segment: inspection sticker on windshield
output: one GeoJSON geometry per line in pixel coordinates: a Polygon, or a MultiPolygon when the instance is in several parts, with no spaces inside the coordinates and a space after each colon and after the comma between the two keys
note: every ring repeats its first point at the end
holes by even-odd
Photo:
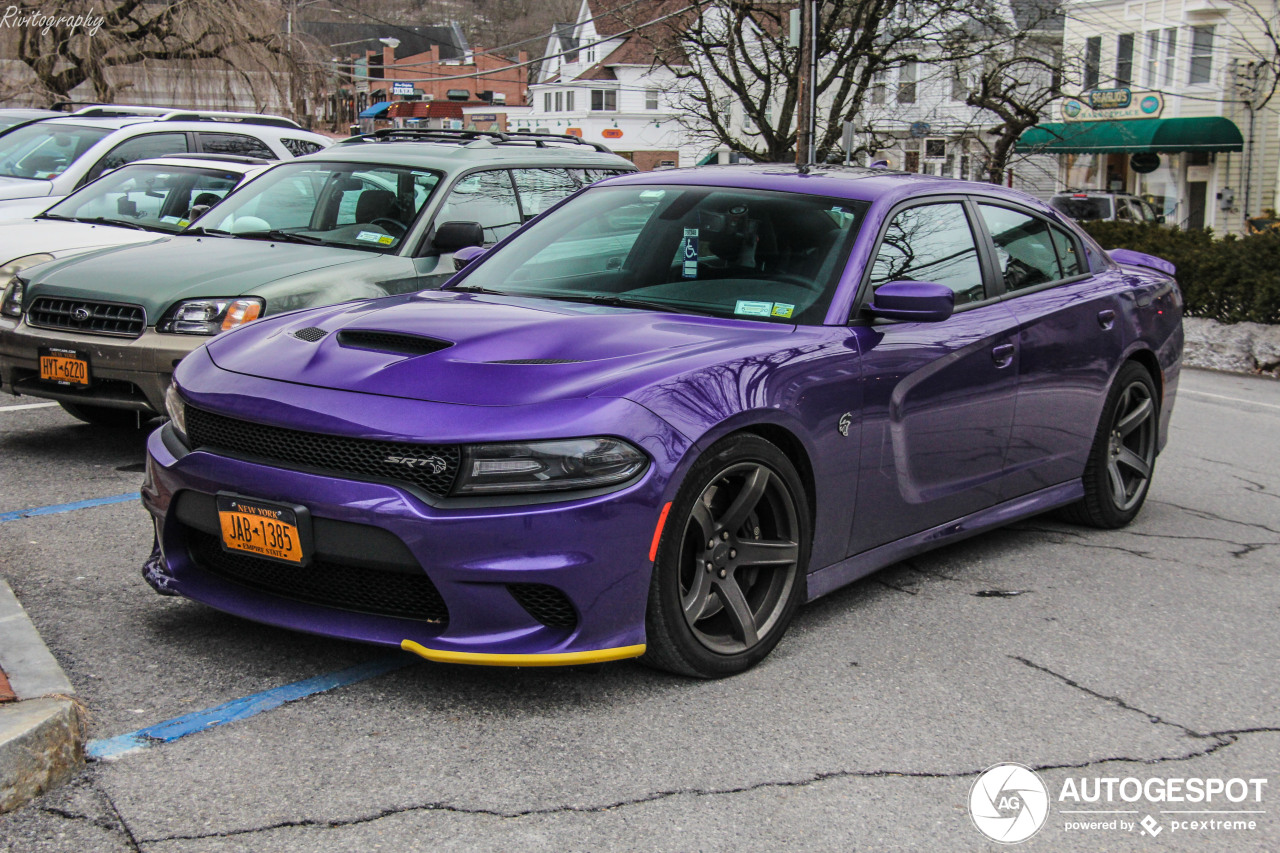
{"type": "Polygon", "coordinates": [[[181,220],[180,217],[170,215],[160,217],[160,222],[167,224],[185,225],[187,223],[181,220]]]}
{"type": "Polygon", "coordinates": [[[683,269],[682,276],[686,279],[697,278],[698,271],[699,239],[699,230],[695,228],[685,228],[683,232],[684,236],[682,244],[683,269]]]}
{"type": "Polygon", "coordinates": [[[752,316],[761,316],[766,317],[770,316],[775,303],[758,301],[737,300],[734,313],[739,315],[752,316]]]}
{"type": "Polygon", "coordinates": [[[394,238],[388,235],[373,232],[361,231],[356,236],[357,240],[369,242],[374,242],[383,245],[390,245],[394,242],[394,238]]]}
{"type": "Polygon", "coordinates": [[[785,318],[789,318],[793,315],[794,308],[794,304],[778,303],[773,303],[772,316],[785,318]]]}

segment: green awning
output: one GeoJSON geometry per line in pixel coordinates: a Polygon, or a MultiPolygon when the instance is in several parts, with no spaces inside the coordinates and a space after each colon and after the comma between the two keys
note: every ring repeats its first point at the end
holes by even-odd
{"type": "Polygon", "coordinates": [[[712,151],[701,159],[695,164],[698,166],[702,166],[714,164],[718,162],[718,151],[712,151]]]}
{"type": "Polygon", "coordinates": [[[1015,145],[1017,151],[1067,154],[1078,153],[1119,153],[1238,152],[1243,150],[1243,137],[1238,127],[1231,120],[1221,117],[1199,118],[1135,119],[1041,124],[1025,131],[1015,145]]]}

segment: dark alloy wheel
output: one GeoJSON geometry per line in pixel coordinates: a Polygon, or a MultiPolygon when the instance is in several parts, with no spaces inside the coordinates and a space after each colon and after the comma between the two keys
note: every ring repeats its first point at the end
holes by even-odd
{"type": "Polygon", "coordinates": [[[152,419],[153,415],[144,415],[140,417],[138,411],[78,403],[60,402],[61,407],[74,417],[86,423],[109,428],[127,428],[138,429],[152,419]]]}
{"type": "Polygon", "coordinates": [[[776,446],[754,435],[740,434],[719,442],[694,466],[674,503],[663,532],[654,571],[646,623],[648,648],[644,660],[659,668],[700,677],[721,677],[746,670],[764,658],[779,641],[804,595],[804,570],[807,565],[811,537],[809,513],[803,486],[793,465],[776,446]]]}
{"type": "Polygon", "coordinates": [[[1149,489],[1156,459],[1159,416],[1159,401],[1155,385],[1148,371],[1136,362],[1128,362],[1120,370],[1108,396],[1083,478],[1085,497],[1063,511],[1069,520],[1096,527],[1112,529],[1127,525],[1139,512],[1149,489]]]}

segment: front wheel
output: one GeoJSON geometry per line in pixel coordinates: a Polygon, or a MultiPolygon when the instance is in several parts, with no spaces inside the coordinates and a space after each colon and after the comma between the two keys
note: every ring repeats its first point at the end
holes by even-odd
{"type": "Polygon", "coordinates": [[[1083,477],[1085,496],[1078,502],[1065,508],[1064,514],[1068,520],[1085,525],[1108,529],[1124,527],[1138,514],[1149,490],[1156,457],[1159,416],[1159,402],[1155,385],[1148,371],[1136,362],[1127,362],[1120,370],[1108,396],[1083,477]]]}
{"type": "Polygon", "coordinates": [[[777,645],[803,598],[811,538],[811,521],[803,485],[793,465],[775,445],[755,435],[741,434],[720,441],[694,465],[672,506],[661,538],[650,591],[646,623],[648,647],[643,661],[657,668],[696,677],[717,678],[742,672],[759,662],[777,645]]]}

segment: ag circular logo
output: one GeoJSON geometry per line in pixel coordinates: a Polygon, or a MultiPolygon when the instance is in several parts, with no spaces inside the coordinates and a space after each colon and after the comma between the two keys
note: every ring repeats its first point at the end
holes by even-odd
{"type": "Polygon", "coordinates": [[[993,841],[1010,844],[1021,842],[1033,836],[1045,824],[1049,810],[1049,796],[1045,784],[1035,772],[1024,765],[1013,763],[995,764],[983,772],[972,785],[969,798],[969,811],[976,828],[993,841]]]}

